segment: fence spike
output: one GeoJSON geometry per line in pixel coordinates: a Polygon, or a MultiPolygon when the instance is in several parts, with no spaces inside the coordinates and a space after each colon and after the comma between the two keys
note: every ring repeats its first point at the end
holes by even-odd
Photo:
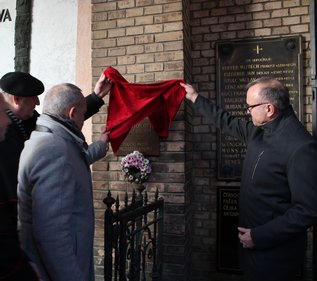
{"type": "Polygon", "coordinates": [[[158,187],[156,187],[155,197],[155,201],[159,200],[158,199],[159,194],[158,189],[158,187]]]}
{"type": "Polygon", "coordinates": [[[119,196],[117,193],[116,202],[116,209],[118,212],[120,205],[119,196]]]}
{"type": "Polygon", "coordinates": [[[147,205],[148,201],[148,195],[147,190],[145,190],[144,197],[144,204],[147,205]]]}
{"type": "Polygon", "coordinates": [[[109,189],[108,192],[107,197],[103,199],[104,204],[106,205],[109,210],[115,202],[115,200],[111,195],[111,193],[109,189]]]}
{"type": "Polygon", "coordinates": [[[133,191],[131,205],[134,206],[136,201],[136,192],[134,188],[133,191]]]}
{"type": "Polygon", "coordinates": [[[126,190],[125,194],[125,198],[124,200],[125,206],[126,209],[128,205],[128,193],[126,190]]]}

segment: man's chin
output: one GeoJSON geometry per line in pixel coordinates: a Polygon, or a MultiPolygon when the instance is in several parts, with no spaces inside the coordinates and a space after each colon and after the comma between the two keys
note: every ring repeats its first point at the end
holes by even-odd
{"type": "Polygon", "coordinates": [[[261,123],[252,121],[254,126],[260,127],[263,126],[269,122],[265,122],[261,123]]]}

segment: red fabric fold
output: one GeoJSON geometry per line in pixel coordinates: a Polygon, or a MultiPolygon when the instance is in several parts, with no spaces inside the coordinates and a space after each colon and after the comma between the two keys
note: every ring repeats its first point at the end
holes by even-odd
{"type": "Polygon", "coordinates": [[[170,125],[176,114],[184,98],[185,94],[184,88],[180,86],[180,82],[185,82],[182,80],[171,80],[149,84],[144,84],[130,83],[124,79],[120,73],[114,67],[108,67],[104,72],[105,76],[110,79],[113,83],[111,90],[109,99],[108,114],[106,124],[106,131],[110,132],[110,140],[113,151],[116,153],[132,127],[147,117],[148,117],[154,129],[160,137],[167,138],[170,125]]]}

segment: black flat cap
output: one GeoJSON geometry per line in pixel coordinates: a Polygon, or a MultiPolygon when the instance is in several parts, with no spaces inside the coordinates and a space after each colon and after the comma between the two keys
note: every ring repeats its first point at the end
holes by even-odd
{"type": "Polygon", "coordinates": [[[2,77],[0,81],[0,87],[3,91],[15,96],[28,97],[37,96],[43,93],[44,91],[44,86],[42,82],[28,73],[20,72],[9,72],[2,77]]]}

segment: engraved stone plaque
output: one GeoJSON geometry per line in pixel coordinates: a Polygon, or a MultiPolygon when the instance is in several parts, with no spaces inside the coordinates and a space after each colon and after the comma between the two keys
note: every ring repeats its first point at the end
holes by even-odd
{"type": "Polygon", "coordinates": [[[217,200],[218,204],[217,215],[218,213],[217,222],[217,263],[219,271],[239,271],[239,243],[237,227],[238,227],[238,217],[239,213],[238,209],[239,195],[239,187],[218,187],[218,196],[217,200]]]}
{"type": "Polygon", "coordinates": [[[132,127],[128,135],[121,145],[116,155],[119,156],[123,156],[136,150],[142,153],[147,156],[159,156],[160,151],[160,147],[159,138],[157,134],[150,123],[149,118],[144,119],[144,120],[132,127]]]}
{"type": "MultiPolygon", "coordinates": [[[[216,42],[217,62],[217,104],[225,109],[233,115],[245,119],[249,118],[246,113],[246,93],[245,88],[248,83],[253,80],[264,76],[268,76],[276,78],[289,88],[291,103],[299,119],[302,120],[302,68],[301,57],[302,53],[301,42],[301,36],[295,37],[275,38],[251,40],[216,42]]],[[[244,144],[233,138],[218,132],[218,170],[217,175],[219,180],[240,180],[243,161],[246,150],[244,144]]]]}

